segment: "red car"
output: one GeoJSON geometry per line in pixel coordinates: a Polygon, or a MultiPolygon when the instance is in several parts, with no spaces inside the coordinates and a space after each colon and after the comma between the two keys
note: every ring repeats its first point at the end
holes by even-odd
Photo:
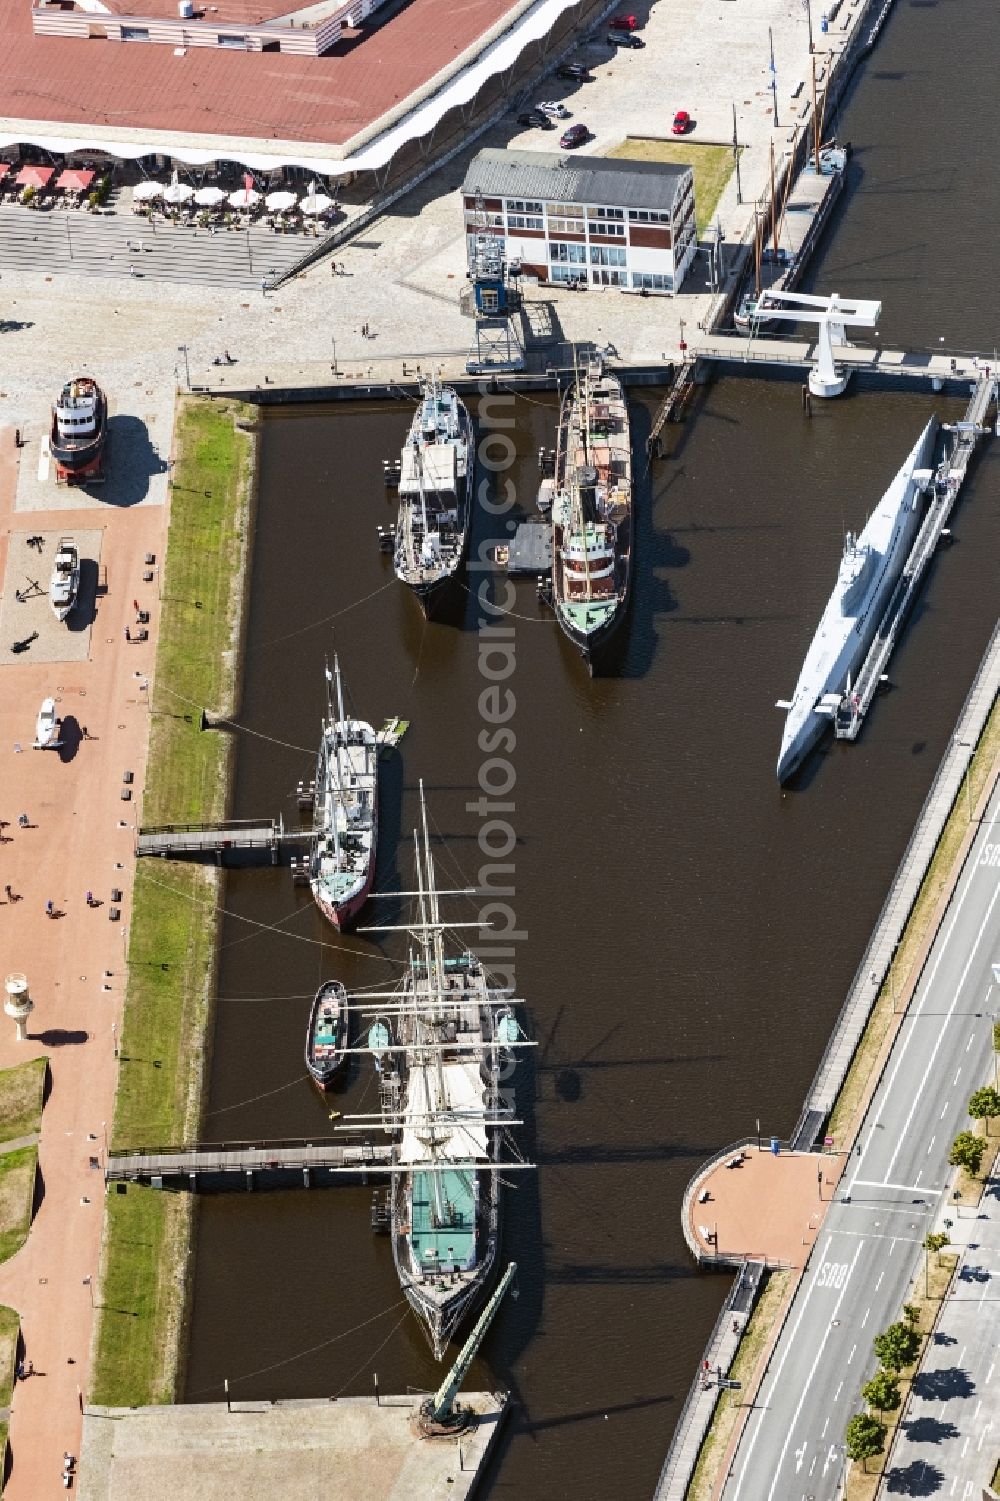
{"type": "Polygon", "coordinates": [[[587,142],[591,135],[587,127],[580,122],[570,127],[561,137],[559,143],[560,147],[564,149],[572,149],[587,142]]]}
{"type": "Polygon", "coordinates": [[[675,135],[683,135],[687,133],[691,127],[691,118],[689,114],[686,110],[679,110],[675,114],[672,124],[672,133],[675,135]]]}
{"type": "Polygon", "coordinates": [[[624,14],[613,17],[608,24],[611,29],[615,30],[632,32],[638,29],[638,18],[633,14],[624,14]]]}

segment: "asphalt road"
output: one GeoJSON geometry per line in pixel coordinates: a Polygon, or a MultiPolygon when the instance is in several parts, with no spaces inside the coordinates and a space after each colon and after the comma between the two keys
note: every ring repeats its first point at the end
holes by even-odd
{"type": "Polygon", "coordinates": [[[860,1134],[859,1144],[824,1223],[735,1456],[723,1495],[730,1501],[833,1501],[845,1466],[843,1439],[848,1420],[861,1407],[860,1388],[876,1369],[871,1339],[899,1316],[907,1288],[922,1255],[921,1244],[941,1208],[948,1172],[947,1156],[955,1135],[968,1127],[967,1104],[970,1094],[992,1075],[992,1012],[1000,1008],[991,964],[1000,960],[1000,788],[996,789],[860,1134]]]}

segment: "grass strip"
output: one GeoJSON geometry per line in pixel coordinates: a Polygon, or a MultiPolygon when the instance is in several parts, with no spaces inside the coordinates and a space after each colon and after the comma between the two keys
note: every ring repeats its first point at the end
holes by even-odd
{"type": "Polygon", "coordinates": [[[10,1407],[13,1392],[16,1352],[20,1326],[20,1316],[14,1309],[0,1304],[0,1408],[10,1407]]]}
{"type": "Polygon", "coordinates": [[[0,1072],[0,1142],[39,1132],[41,1128],[44,1089],[48,1063],[46,1057],[41,1057],[0,1072]]]}
{"type": "Polygon", "coordinates": [[[31,1224],[37,1164],[37,1146],[28,1146],[0,1155],[0,1262],[6,1261],[18,1251],[26,1240],[31,1224]]]}
{"type": "MultiPolygon", "coordinates": [[[[771,1334],[793,1272],[782,1270],[769,1273],[766,1282],[743,1333],[728,1376],[748,1387],[762,1352],[771,1334]]],[[[743,1391],[725,1389],[720,1393],[709,1428],[701,1447],[687,1494],[687,1501],[708,1501],[717,1477],[718,1469],[732,1436],[740,1411],[746,1400],[743,1391]]]]}
{"type": "Polygon", "coordinates": [[[994,765],[1000,753],[1000,699],[994,705],[922,883],[885,982],[881,988],[831,1114],[827,1131],[840,1146],[847,1139],[852,1121],[862,1101],[909,976],[927,938],[943,891],[952,877],[958,853],[969,826],[969,808],[974,808],[993,774],[994,765]]]}
{"type": "Polygon", "coordinates": [[[734,170],[733,150],[731,146],[700,144],[640,137],[628,137],[625,141],[609,150],[608,156],[648,162],[661,162],[692,167],[693,174],[696,216],[696,232],[700,236],[712,221],[720,198],[734,170]]]}
{"type": "MultiPolygon", "coordinates": [[[[230,737],[200,730],[201,708],[231,713],[241,637],[242,585],[248,556],[254,457],[252,441],[236,424],[254,418],[251,407],[188,397],[180,402],[175,430],[170,519],[153,691],[149,755],[142,810],[143,824],[213,821],[226,816],[230,737]]],[[[197,1134],[214,984],[218,886],[217,871],[178,862],[147,861],[136,872],[118,1086],[112,1134],[112,1147],[152,1147],[178,1143],[197,1134]]],[[[139,1405],[173,1400],[192,1219],[189,1197],[133,1186],[106,1196],[100,1315],[93,1361],[92,1400],[109,1405],[139,1405]]]]}

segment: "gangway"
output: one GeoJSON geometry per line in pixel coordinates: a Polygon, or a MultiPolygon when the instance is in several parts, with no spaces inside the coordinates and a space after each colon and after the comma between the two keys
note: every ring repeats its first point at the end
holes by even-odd
{"type": "Polygon", "coordinates": [[[844,393],[852,371],[836,365],[833,354],[834,346],[850,346],[845,330],[856,327],[874,328],[881,313],[881,303],[877,301],[841,297],[836,293],[822,296],[766,289],[760,293],[754,316],[759,320],[780,320],[817,324],[818,334],[816,362],[809,371],[808,384],[810,392],[817,397],[831,398],[844,393]]]}
{"type": "Polygon", "coordinates": [[[311,829],[287,831],[281,817],[269,820],[246,820],[199,824],[178,823],[160,826],[141,827],[137,832],[135,849],[137,856],[177,857],[185,855],[214,854],[220,859],[224,852],[232,850],[262,850],[270,855],[272,862],[276,864],[282,843],[306,841],[312,837],[311,829]]]}
{"type": "Polygon", "coordinates": [[[984,421],[995,395],[999,377],[991,371],[979,378],[963,421],[942,428],[955,439],[950,455],[947,451],[936,471],[929,478],[933,487],[928,510],[856,681],[842,696],[833,719],[837,739],[855,740],[860,732],[862,722],[885,675],[885,669],[927,567],[943,534],[979,437],[990,433],[984,421]]]}

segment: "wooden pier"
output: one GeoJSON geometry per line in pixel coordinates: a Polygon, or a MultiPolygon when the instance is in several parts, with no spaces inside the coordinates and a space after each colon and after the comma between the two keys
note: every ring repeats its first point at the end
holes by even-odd
{"type": "Polygon", "coordinates": [[[282,844],[307,841],[313,836],[310,829],[286,831],[281,817],[267,821],[244,820],[204,824],[176,824],[141,827],[136,834],[136,856],[158,856],[162,858],[190,855],[214,854],[219,862],[226,851],[263,851],[269,855],[272,864],[277,864],[282,844]]]}
{"type": "Polygon", "coordinates": [[[953,450],[942,464],[928,510],[865,660],[851,691],[844,696],[834,722],[836,738],[852,741],[858,737],[865,716],[880,685],[884,681],[887,664],[931,560],[939,543],[967,472],[968,465],[979,437],[989,431],[984,424],[997,387],[997,376],[986,374],[979,380],[963,420],[952,428],[956,438],[953,450]]]}
{"type": "Polygon", "coordinates": [[[105,1168],[105,1182],[140,1183],[161,1187],[168,1183],[193,1190],[233,1186],[241,1181],[248,1191],[257,1187],[324,1186],[346,1176],[353,1180],[363,1179],[368,1168],[384,1166],[391,1160],[390,1145],[346,1144],[341,1140],[302,1141],[291,1140],[275,1142],[209,1144],[107,1153],[105,1168]]]}

